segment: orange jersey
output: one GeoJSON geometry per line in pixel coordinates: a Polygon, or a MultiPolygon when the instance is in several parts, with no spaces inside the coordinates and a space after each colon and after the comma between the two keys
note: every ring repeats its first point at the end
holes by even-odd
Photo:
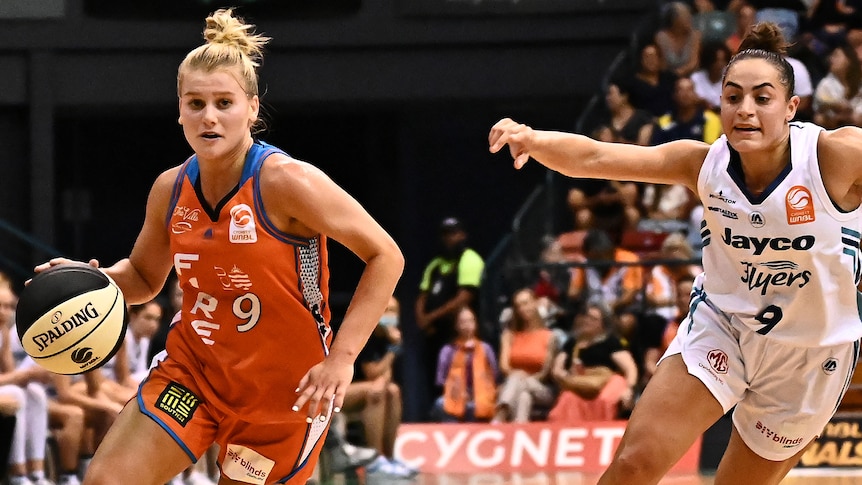
{"type": "Polygon", "coordinates": [[[324,359],[331,341],[328,300],[328,262],[325,236],[303,238],[281,232],[269,220],[262,202],[259,183],[261,166],[268,156],[282,151],[268,144],[255,142],[248,153],[240,182],[215,208],[209,208],[200,194],[199,166],[196,157],[191,158],[181,167],[166,220],[173,262],[183,293],[182,318],[169,334],[166,345],[168,357],[184,366],[200,387],[203,399],[229,415],[241,416],[243,420],[258,423],[293,421],[304,422],[306,413],[291,411],[299,381],[310,368],[324,359]]]}

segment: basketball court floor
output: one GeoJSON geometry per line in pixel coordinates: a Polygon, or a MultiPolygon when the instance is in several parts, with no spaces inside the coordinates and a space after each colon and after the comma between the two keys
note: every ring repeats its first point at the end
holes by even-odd
{"type": "MultiPolygon", "coordinates": [[[[333,480],[320,485],[406,485],[410,484],[421,485],[596,485],[599,476],[568,472],[539,472],[526,474],[500,474],[492,473],[470,474],[422,474],[412,480],[378,482],[371,479],[346,479],[342,476],[336,475],[333,480]]],[[[781,485],[862,485],[862,468],[857,470],[833,469],[811,470],[795,470],[783,481],[781,485]]],[[[713,485],[714,481],[712,477],[707,475],[671,475],[661,480],[660,485],[713,485]]]]}

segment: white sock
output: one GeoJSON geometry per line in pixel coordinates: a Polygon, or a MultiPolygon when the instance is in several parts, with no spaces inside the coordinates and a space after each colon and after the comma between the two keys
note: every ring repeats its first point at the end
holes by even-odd
{"type": "Polygon", "coordinates": [[[45,477],[44,470],[35,470],[37,471],[33,471],[30,475],[31,479],[35,481],[41,479],[45,477]]]}

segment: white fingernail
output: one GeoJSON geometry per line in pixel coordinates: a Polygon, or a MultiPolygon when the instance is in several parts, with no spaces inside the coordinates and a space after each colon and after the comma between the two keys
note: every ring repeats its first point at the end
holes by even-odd
{"type": "Polygon", "coordinates": [[[313,419],[311,417],[307,417],[306,420],[307,423],[310,424],[312,423],[313,419]]]}
{"type": "Polygon", "coordinates": [[[335,413],[339,413],[341,412],[341,408],[339,407],[335,407],[334,410],[335,413]]]}
{"type": "Polygon", "coordinates": [[[295,405],[291,408],[294,412],[299,411],[299,407],[295,405]]]}
{"type": "Polygon", "coordinates": [[[325,422],[326,421],[326,417],[322,415],[319,418],[321,422],[325,422]]]}
{"type": "Polygon", "coordinates": [[[300,389],[298,386],[295,390],[296,394],[297,393],[301,390],[300,389]]]}

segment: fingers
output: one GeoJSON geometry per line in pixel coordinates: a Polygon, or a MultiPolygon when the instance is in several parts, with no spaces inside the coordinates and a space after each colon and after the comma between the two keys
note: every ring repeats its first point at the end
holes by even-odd
{"type": "MultiPolygon", "coordinates": [[[[63,264],[85,264],[85,263],[61,257],[57,257],[39,265],[34,268],[34,272],[37,273],[44,271],[52,267],[63,264]]],[[[94,259],[90,259],[87,264],[94,267],[98,268],[99,264],[98,260],[94,259]]]]}
{"type": "Polygon", "coordinates": [[[344,401],[344,392],[339,392],[336,386],[328,386],[324,387],[320,386],[310,385],[303,390],[291,409],[295,412],[299,412],[307,403],[306,418],[306,422],[311,423],[315,418],[324,421],[328,419],[332,412],[340,412],[342,406],[344,401]]]}
{"type": "Polygon", "coordinates": [[[508,118],[504,118],[493,126],[489,134],[489,149],[491,153],[496,153],[502,149],[505,145],[509,145],[510,153],[515,161],[514,165],[516,169],[520,169],[526,164],[529,159],[529,151],[528,147],[532,131],[528,126],[517,123],[508,118]]]}
{"type": "Polygon", "coordinates": [[[320,421],[325,421],[331,404],[331,397],[334,393],[334,389],[330,390],[330,387],[319,387],[315,386],[315,390],[312,394],[308,402],[307,417],[306,421],[309,422],[319,416],[320,421]]]}

